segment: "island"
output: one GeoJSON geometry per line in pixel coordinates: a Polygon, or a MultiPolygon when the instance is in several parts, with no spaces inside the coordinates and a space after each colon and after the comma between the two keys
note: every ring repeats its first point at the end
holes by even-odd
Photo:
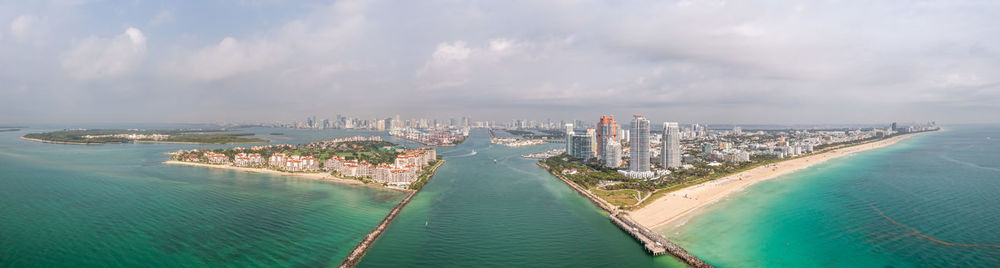
{"type": "Polygon", "coordinates": [[[263,143],[269,140],[247,137],[255,135],[251,133],[223,133],[225,129],[182,129],[160,130],[126,129],[66,129],[58,131],[25,134],[22,138],[27,140],[50,143],[73,144],[85,144],[89,145],[96,144],[119,143],[179,143],[202,144],[227,144],[250,143],[263,143]]]}
{"type": "Polygon", "coordinates": [[[416,190],[422,187],[442,161],[434,148],[424,147],[414,150],[407,149],[399,145],[385,141],[379,136],[354,136],[296,145],[290,144],[277,144],[217,149],[180,150],[172,153],[169,164],[181,164],[213,167],[264,173],[299,176],[352,184],[364,184],[400,190],[416,190]]]}
{"type": "Polygon", "coordinates": [[[455,146],[462,143],[469,135],[469,127],[458,129],[420,129],[410,128],[394,129],[389,132],[392,136],[419,143],[432,146],[455,146]]]}
{"type": "Polygon", "coordinates": [[[298,145],[281,144],[215,149],[182,150],[170,153],[172,158],[164,163],[230,169],[250,172],[297,176],[342,183],[364,185],[409,192],[386,216],[345,258],[339,267],[352,267],[357,264],[372,245],[402,210],[417,194],[445,161],[437,154],[435,148],[423,147],[413,150],[385,141],[380,136],[354,137],[334,139],[298,145]]]}

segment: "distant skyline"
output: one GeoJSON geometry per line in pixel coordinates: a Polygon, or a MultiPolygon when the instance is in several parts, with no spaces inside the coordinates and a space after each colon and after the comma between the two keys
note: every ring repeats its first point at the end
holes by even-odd
{"type": "Polygon", "coordinates": [[[584,120],[594,122],[602,115],[646,114],[653,122],[666,121],[745,124],[877,124],[891,122],[1000,123],[1000,18],[1000,2],[985,1],[844,2],[838,1],[632,1],[625,3],[610,1],[284,1],[268,0],[129,2],[74,0],[0,2],[0,124],[123,122],[174,123],[255,122],[304,120],[307,115],[330,119],[337,114],[366,118],[390,116],[440,118],[471,116],[474,121],[522,119],[584,120]]]}

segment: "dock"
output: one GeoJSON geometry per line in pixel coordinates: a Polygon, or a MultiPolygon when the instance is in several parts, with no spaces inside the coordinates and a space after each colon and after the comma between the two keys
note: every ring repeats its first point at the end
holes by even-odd
{"type": "Polygon", "coordinates": [[[713,266],[692,255],[682,248],[644,226],[636,222],[629,217],[617,207],[607,202],[573,182],[554,172],[541,162],[536,163],[547,170],[556,177],[564,182],[572,188],[579,194],[585,197],[601,209],[609,213],[609,218],[614,224],[634,238],[643,246],[646,252],[654,256],[669,254],[677,258],[689,266],[699,268],[708,268],[713,266]]]}
{"type": "MultiPolygon", "coordinates": [[[[371,246],[384,232],[389,225],[401,211],[417,194],[421,190],[417,190],[412,192],[391,210],[387,216],[349,253],[339,267],[340,268],[349,268],[353,267],[359,263],[367,251],[371,246]]],[[[433,177],[437,169],[446,161],[442,159],[434,166],[430,176],[433,177]]],[[[428,181],[431,180],[429,176],[428,181]]]]}

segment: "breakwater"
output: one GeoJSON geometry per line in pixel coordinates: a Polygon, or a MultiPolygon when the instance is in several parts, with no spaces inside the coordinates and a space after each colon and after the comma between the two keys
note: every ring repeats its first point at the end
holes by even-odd
{"type": "MultiPolygon", "coordinates": [[[[371,246],[384,232],[389,225],[401,211],[412,199],[421,190],[417,189],[411,193],[392,209],[384,219],[347,255],[342,263],[337,267],[344,268],[354,267],[362,258],[371,246]]],[[[445,160],[440,160],[432,169],[431,174],[427,181],[435,174],[437,169],[443,164],[445,160]]]]}
{"type": "Polygon", "coordinates": [[[536,164],[547,170],[553,175],[564,182],[572,188],[579,194],[585,197],[603,210],[609,213],[609,217],[611,221],[642,244],[647,252],[655,256],[663,255],[668,253],[682,261],[689,266],[700,268],[713,266],[692,255],[682,248],[644,226],[635,222],[617,207],[616,207],[593,194],[572,181],[555,172],[542,162],[536,164]]]}

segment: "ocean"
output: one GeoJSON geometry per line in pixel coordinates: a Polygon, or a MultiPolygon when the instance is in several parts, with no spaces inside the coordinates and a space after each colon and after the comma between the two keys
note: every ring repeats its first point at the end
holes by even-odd
{"type": "Polygon", "coordinates": [[[1000,126],[963,125],[947,127],[945,131],[924,134],[904,140],[894,145],[833,160],[768,181],[764,181],[713,205],[678,225],[667,226],[659,231],[697,256],[718,267],[1000,267],[1000,142],[1000,126]]]}
{"type": "MultiPolygon", "coordinates": [[[[38,143],[19,139],[19,135],[47,130],[34,128],[0,134],[0,267],[329,267],[338,265],[347,254],[406,194],[396,191],[324,182],[301,178],[159,163],[169,158],[164,151],[237,145],[139,144],[76,145],[38,143]]],[[[358,266],[363,267],[479,267],[558,266],[677,267],[683,266],[670,256],[649,257],[634,240],[615,227],[602,212],[522,155],[561,145],[554,144],[513,149],[489,144],[488,132],[476,129],[466,143],[455,147],[440,147],[439,152],[447,161],[426,187],[406,208],[358,266]]],[[[335,130],[308,130],[252,128],[242,129],[272,139],[274,143],[298,143],[358,135],[380,135],[390,141],[413,147],[420,145],[388,136],[383,132],[335,130]]],[[[180,127],[147,125],[142,128],[171,128],[180,127]]],[[[128,128],[134,126],[89,126],[111,128],[128,128]]]]}
{"type": "MultiPolygon", "coordinates": [[[[196,167],[158,164],[168,158],[163,152],[212,146],[173,144],[113,144],[92,146],[37,143],[18,139],[20,135],[45,129],[30,129],[0,134],[0,267],[335,267],[405,194],[400,192],[290,177],[196,167]]],[[[884,148],[855,154],[755,185],[712,206],[680,225],[658,230],[694,254],[719,267],[920,267],[935,266],[1000,267],[1000,170],[1000,126],[949,126],[946,131],[921,135],[884,148]]],[[[397,218],[360,263],[358,267],[683,267],[670,256],[650,257],[636,241],[613,225],[605,214],[522,155],[562,146],[557,144],[515,148],[491,145],[486,131],[474,130],[468,141],[458,146],[437,148],[448,162],[397,218]]],[[[379,135],[412,148],[419,145],[387,136],[384,132],[245,128],[280,143],[298,143],[357,135],[379,135]]]]}

